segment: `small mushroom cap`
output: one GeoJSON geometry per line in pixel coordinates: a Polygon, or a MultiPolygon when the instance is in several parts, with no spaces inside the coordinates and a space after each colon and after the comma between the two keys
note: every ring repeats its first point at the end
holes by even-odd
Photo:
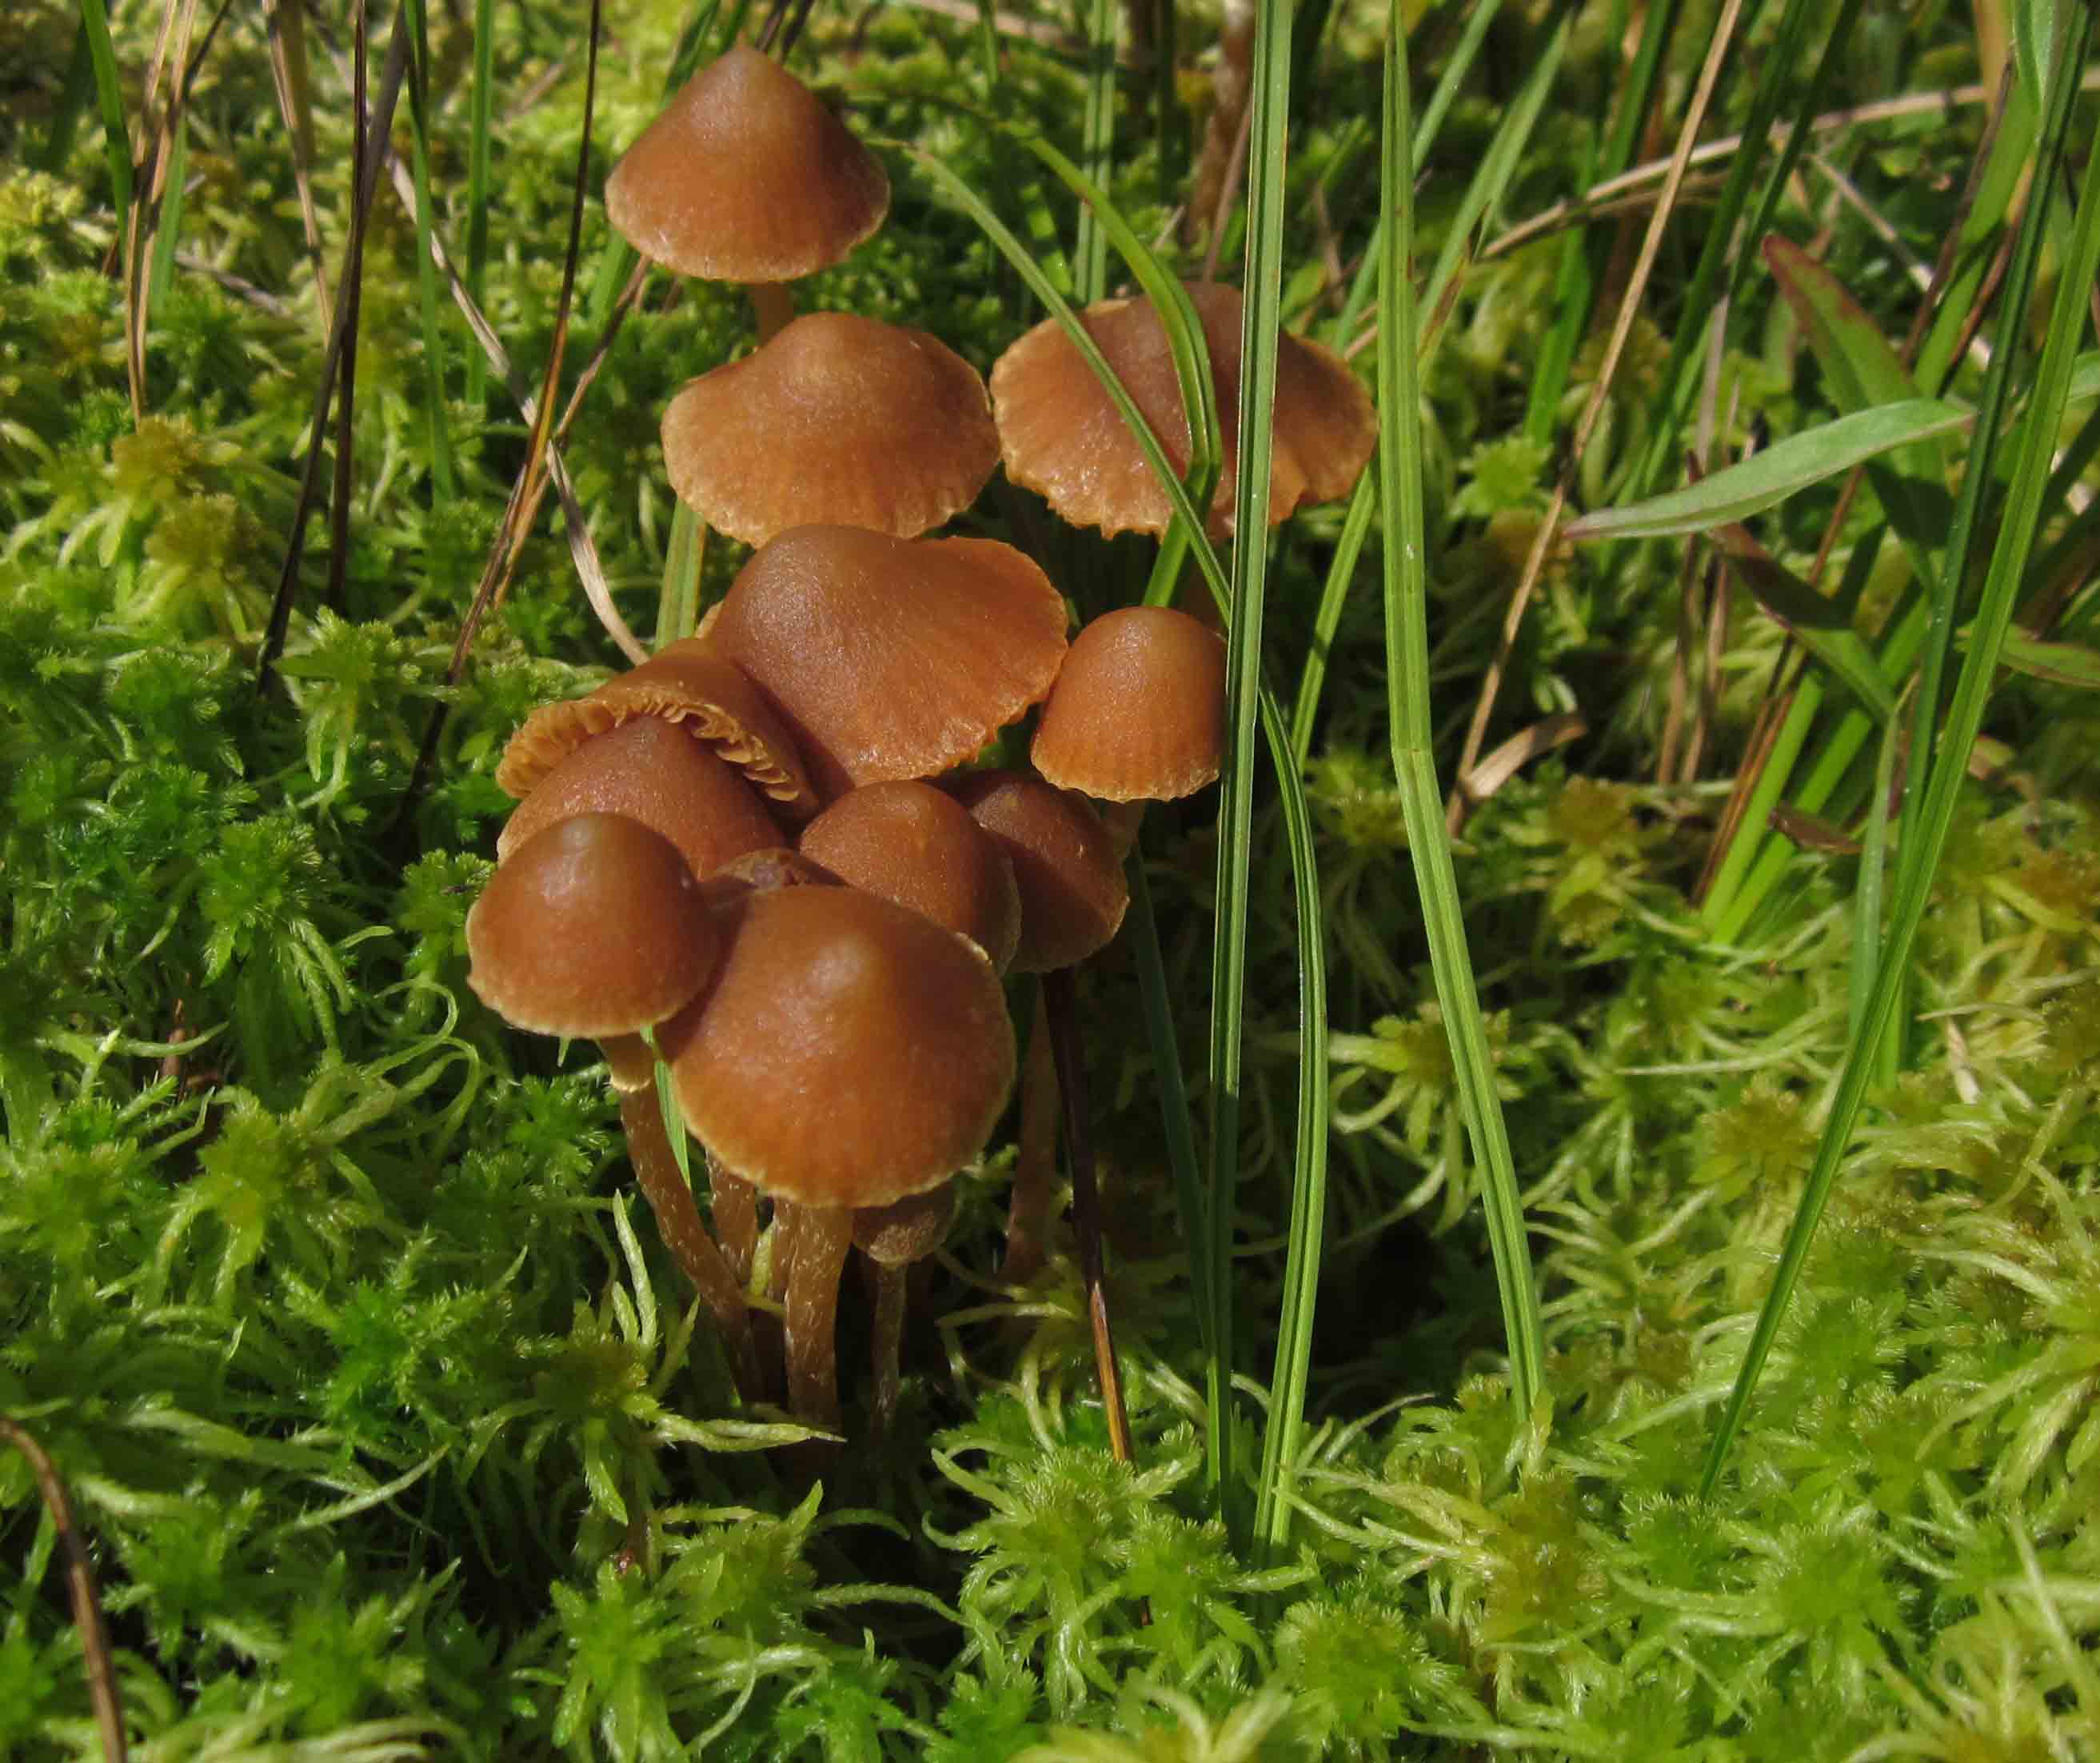
{"type": "Polygon", "coordinates": [[[1021,935],[1021,905],[1011,864],[1004,851],[953,798],[924,781],[898,780],[866,785],[839,798],[803,828],[798,850],[846,883],[905,905],[974,942],[1003,973],[1011,959],[1021,935]]]}
{"type": "Polygon", "coordinates": [[[1074,640],[1039,720],[1030,756],[1036,771],[1052,784],[1108,801],[1171,800],[1193,793],[1218,777],[1224,742],[1225,645],[1218,635],[1185,613],[1163,608],[1129,607],[1110,612],[1088,623],[1074,640]]]}
{"type": "Polygon", "coordinates": [[[909,538],[945,522],[973,501],[999,462],[999,440],[983,380],[969,364],[929,334],[846,313],[814,312],[794,320],[754,353],[693,380],[673,399],[662,421],[665,461],[673,490],[714,527],[755,546],[793,527],[819,522],[856,526],[909,538]]]}
{"type": "Polygon", "coordinates": [[[840,885],[840,878],[792,849],[777,846],[745,853],[718,868],[703,882],[703,892],[712,907],[722,907],[741,900],[751,894],[784,887],[840,885]]]}
{"type": "Polygon", "coordinates": [[[673,842],[694,876],[704,879],[735,857],[780,844],[782,834],[740,771],[674,722],[655,717],[638,718],[587,740],[561,760],[513,814],[497,839],[499,862],[545,827],[581,813],[616,813],[641,823],[673,842]]]}
{"type": "Polygon", "coordinates": [[[673,1090],[688,1125],[720,1160],[776,1198],[822,1208],[880,1206],[938,1186],[981,1152],[1003,1109],[1014,1076],[1015,1043],[999,983],[981,950],[921,916],[871,894],[845,887],[788,887],[752,895],[730,912],[725,951],[714,985],[660,1032],[659,1043],[672,1066],[673,1090]]]}
{"type": "Polygon", "coordinates": [[[598,1038],[630,1034],[664,1021],[690,1001],[711,977],[721,950],[721,932],[703,904],[698,886],[674,845],[638,822],[616,815],[593,813],[563,820],[525,841],[496,872],[466,917],[470,985],[485,1004],[516,1026],[540,1033],[598,1038]]]}
{"type": "Polygon", "coordinates": [[[1021,935],[1009,970],[1040,973],[1072,965],[1106,946],[1119,927],[1129,904],[1127,882],[1103,820],[1081,796],[1057,789],[1030,773],[986,771],[962,775],[946,786],[979,824],[1003,845],[1012,863],[1021,901],[1021,935]]]}
{"type": "Polygon", "coordinates": [[[521,799],[530,794],[568,754],[594,736],[639,717],[655,717],[683,725],[691,736],[715,749],[784,814],[799,820],[814,813],[818,805],[793,738],[748,678],[700,637],[674,642],[646,662],[605,683],[587,696],[542,706],[514,735],[495,773],[499,786],[521,799]]]}
{"type": "MultiPolygon", "coordinates": [[[[1115,405],[1055,320],[1043,321],[1013,344],[995,365],[990,381],[1006,469],[1011,479],[1042,494],[1062,519],[1105,532],[1164,532],[1172,509],[1115,405]]],[[[1318,343],[1285,333],[1278,340],[1269,519],[1280,523],[1303,502],[1329,501],[1350,491],[1376,440],[1370,397],[1344,361],[1318,343]]],[[[1190,435],[1163,325],[1148,298],[1098,302],[1083,311],[1080,320],[1158,436],[1177,475],[1185,474],[1190,455],[1190,435]]],[[[1215,385],[1225,459],[1209,517],[1215,531],[1229,532],[1233,516],[1241,369],[1241,293],[1218,283],[1187,285],[1203,330],[1215,385]]]]}
{"type": "Polygon", "coordinates": [[[878,228],[887,210],[889,185],[882,166],[826,106],[792,75],[755,50],[739,46],[723,55],[682,88],[621,158],[607,179],[605,197],[609,221],[641,254],[682,274],[743,284],[794,280],[840,260],[878,228]]]}
{"type": "Polygon", "coordinates": [[[955,1184],[951,1181],[929,1191],[881,1207],[856,1209],[851,1229],[854,1244],[879,1265],[894,1268],[909,1265],[931,1253],[946,1236],[956,1208],[955,1184]]]}
{"type": "Polygon", "coordinates": [[[1066,649],[1064,600],[1035,563],[1012,546],[986,539],[901,540],[858,528],[824,526],[791,528],[751,557],[708,623],[706,638],[754,681],[798,744],[818,791],[827,802],[866,783],[929,776],[973,757],[992,736],[1047,694],[1066,649]]]}

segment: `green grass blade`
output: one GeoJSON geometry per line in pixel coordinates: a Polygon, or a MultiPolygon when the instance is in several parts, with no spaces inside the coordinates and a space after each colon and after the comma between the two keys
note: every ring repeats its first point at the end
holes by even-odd
{"type": "Polygon", "coordinates": [[[692,634],[697,625],[702,567],[708,529],[689,505],[680,498],[676,506],[667,550],[654,643],[656,651],[692,634]]]}
{"type": "MultiPolygon", "coordinates": [[[[1874,1051],[1895,1017],[1896,1004],[2004,644],[2023,572],[2035,541],[2054,440],[2067,400],[2073,351],[2085,321],[2085,302],[2100,267],[2100,154],[2089,157],[2077,207],[2071,247],[2062,266],[2047,336],[2018,436],[2013,477],[1968,649],[1948,710],[1939,748],[1923,788],[1912,846],[1899,850],[1894,906],[1871,999],[1838,1085],[1801,1202],[1704,1467],[1700,1492],[1712,1495],[1778,1331],[1875,1070],[1874,1051]]],[[[2050,97],[2037,188],[2047,189],[2059,173],[2076,80],[2062,77],[2050,97]]],[[[2023,313],[2045,224],[2040,202],[2032,205],[2007,281],[2005,311],[2023,313]]],[[[2093,27],[2089,15],[2080,14],[2072,50],[2058,67],[2082,68],[2093,27]]],[[[2004,338],[1993,372],[2010,378],[2018,345],[2014,331],[2004,338]]]]}
{"type": "Polygon", "coordinates": [[[1331,646],[1378,504],[1375,476],[1366,471],[1352,493],[1315,618],[1312,647],[1304,663],[1290,725],[1290,749],[1296,763],[1302,767],[1308,756],[1312,732],[1325,683],[1331,646]]]}
{"type": "Polygon", "coordinates": [[[55,173],[62,170],[70,157],[81,116],[95,91],[94,58],[85,21],[75,32],[74,45],[58,99],[54,107],[42,148],[34,157],[38,169],[55,173]]]}
{"type": "Polygon", "coordinates": [[[1401,148],[1407,139],[1404,35],[1396,5],[1389,20],[1383,190],[1383,230],[1378,364],[1380,498],[1383,516],[1388,714],[1392,753],[1438,993],[1475,1157],[1482,1169],[1484,1200],[1509,1352],[1512,1392],[1520,1415],[1530,1416],[1542,1392],[1543,1361],[1542,1330],[1515,1170],[1470,960],[1432,747],[1427,589],[1414,292],[1410,277],[1412,230],[1412,173],[1401,148]]]}
{"type": "Polygon", "coordinates": [[[105,135],[105,152],[110,173],[114,214],[114,236],[121,240],[127,236],[133,194],[131,151],[120,83],[104,0],[80,0],[81,24],[86,38],[105,135]]]}
{"type": "MultiPolygon", "coordinates": [[[[468,219],[465,285],[476,307],[486,310],[485,292],[489,233],[488,214],[491,175],[490,144],[493,85],[494,0],[474,0],[473,68],[469,105],[468,219]]],[[[466,398],[470,408],[479,409],[485,394],[487,365],[480,350],[468,350],[466,398]]]]}
{"type": "Polygon", "coordinates": [[[1974,413],[1939,400],[1912,398],[1859,411],[1788,437],[1691,485],[1623,506],[1598,510],[1568,523],[1564,532],[1571,540],[1661,537],[1702,532],[1762,512],[1805,488],[1842,475],[1859,464],[1894,450],[1962,430],[1974,421],[1974,413]]]}
{"type": "MultiPolygon", "coordinates": [[[[1116,7],[1114,0],[1089,0],[1086,13],[1087,62],[1080,161],[1090,182],[1105,188],[1110,173],[1116,81],[1116,7]]],[[[1081,204],[1072,264],[1076,297],[1083,306],[1104,298],[1106,288],[1106,242],[1094,204],[1081,204]]]]}
{"type": "Polygon", "coordinates": [[[188,168],[188,119],[185,113],[179,113],[174,120],[170,148],[167,181],[155,226],[147,285],[148,312],[161,308],[172,284],[183,214],[188,168]]]}
{"type": "Polygon", "coordinates": [[[429,127],[429,52],[426,0],[408,0],[410,35],[409,91],[411,130],[411,170],[415,195],[414,217],[426,395],[431,453],[431,486],[439,505],[450,502],[454,494],[454,477],[444,391],[444,332],[436,266],[430,247],[435,219],[430,175],[429,127]]]}

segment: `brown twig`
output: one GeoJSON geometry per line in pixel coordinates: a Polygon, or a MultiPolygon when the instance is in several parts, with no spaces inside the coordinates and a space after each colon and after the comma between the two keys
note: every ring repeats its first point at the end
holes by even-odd
{"type": "Polygon", "coordinates": [[[58,1542],[66,1558],[68,1591],[82,1647],[83,1666],[106,1763],[124,1763],[128,1748],[113,1662],[102,1616],[87,1548],[75,1522],[65,1485],[52,1460],[35,1438],[11,1417],[0,1415],[0,1439],[13,1445],[28,1461],[52,1522],[58,1542]]]}

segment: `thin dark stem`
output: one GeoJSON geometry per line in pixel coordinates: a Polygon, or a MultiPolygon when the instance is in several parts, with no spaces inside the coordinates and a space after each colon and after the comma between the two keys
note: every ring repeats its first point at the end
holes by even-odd
{"type": "Polygon", "coordinates": [[[84,1540],[75,1522],[64,1483],[52,1460],[33,1437],[13,1419],[0,1415],[0,1438],[13,1445],[27,1460],[52,1520],[58,1541],[66,1557],[68,1588],[82,1646],[84,1670],[105,1759],[110,1763],[124,1763],[128,1749],[113,1663],[103,1622],[91,1566],[84,1540]]]}
{"type": "Polygon", "coordinates": [[[1102,1228],[1088,1117],[1083,1056],[1079,1038],[1074,991],[1070,970],[1065,968],[1043,975],[1043,993],[1060,1086],[1065,1100],[1065,1120],[1072,1178],[1074,1226],[1113,1456],[1119,1462],[1132,1461],[1129,1426],[1105,1295],[1102,1228]]]}

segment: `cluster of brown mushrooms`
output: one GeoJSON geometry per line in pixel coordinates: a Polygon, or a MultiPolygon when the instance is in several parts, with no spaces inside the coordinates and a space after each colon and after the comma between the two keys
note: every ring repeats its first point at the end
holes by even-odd
{"type": "MultiPolygon", "coordinates": [[[[927,334],[836,312],[796,316],[784,284],[838,260],[880,224],[889,192],[882,167],[814,96],[765,56],[737,48],[692,81],[613,170],[606,196],[611,221],[643,254],[677,272],[745,285],[760,315],[761,346],[684,388],[663,420],[671,482],[699,519],[757,549],[697,632],[581,698],[542,707],[514,736],[496,778],[520,802],[498,841],[498,868],[467,920],[473,988],[518,1027],[601,1042],[620,1098],[634,1168],[670,1247],[713,1315],[745,1392],[765,1395],[782,1368],[793,1412],[819,1425],[838,1421],[834,1314],[844,1266],[856,1246],[874,1265],[877,1416],[893,1405],[905,1268],[946,1231],[952,1176],[981,1157],[1014,1086],[1017,1049],[1001,975],[1068,967],[1110,941],[1128,903],[1122,864],[1134,820],[1113,829],[1094,805],[1181,797],[1215,779],[1223,741],[1223,643],[1181,612],[1132,607],[1096,618],[1068,643],[1065,600],[1029,557],[993,540],[919,537],[969,506],[999,463],[1077,524],[1163,530],[1167,506],[1112,407],[1054,325],[1030,334],[983,380],[927,334]],[[660,1060],[678,1116],[706,1151],[713,1229],[703,1218],[664,1125],[660,1060]],[[973,769],[990,743],[1035,712],[1030,770],[973,769]]],[[[1369,400],[1339,360],[1287,338],[1278,408],[1275,509],[1346,492],[1370,448],[1369,400]]],[[[1171,453],[1189,444],[1161,325],[1147,304],[1110,301],[1085,318],[1171,453]]],[[[1238,295],[1195,287],[1228,422],[1237,393],[1238,295]]],[[[1017,1234],[1039,1233],[1048,1173],[1014,1198],[1017,1234]]]]}

